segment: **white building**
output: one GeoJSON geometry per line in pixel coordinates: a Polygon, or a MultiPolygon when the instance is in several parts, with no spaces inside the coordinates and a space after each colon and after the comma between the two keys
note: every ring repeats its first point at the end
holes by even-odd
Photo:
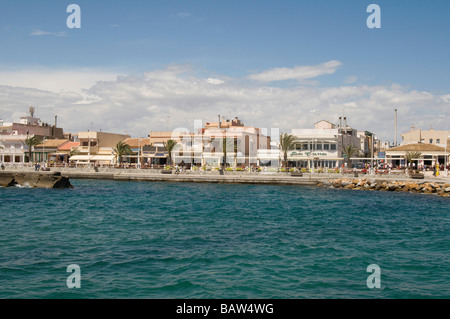
{"type": "Polygon", "coordinates": [[[27,162],[27,156],[28,148],[25,143],[27,136],[25,135],[0,135],[0,163],[12,163],[14,164],[19,163],[23,163],[27,162]]]}
{"type": "Polygon", "coordinates": [[[314,168],[335,168],[341,166],[344,161],[344,155],[342,151],[343,147],[347,145],[354,145],[361,152],[361,138],[357,131],[349,126],[345,123],[338,126],[328,121],[323,120],[315,123],[315,129],[293,129],[290,134],[296,137],[294,149],[288,152],[288,159],[290,166],[314,168]]]}

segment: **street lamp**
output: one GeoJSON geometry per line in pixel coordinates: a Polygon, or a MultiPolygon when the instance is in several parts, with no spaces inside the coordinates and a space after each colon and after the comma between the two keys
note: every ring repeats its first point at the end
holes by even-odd
{"type": "MultiPolygon", "coordinates": [[[[26,134],[27,134],[26,143],[30,142],[29,141],[29,132],[27,129],[26,134]]],[[[30,158],[28,160],[29,163],[31,163],[31,155],[32,157],[31,153],[32,154],[31,150],[29,150],[28,153],[30,156],[30,158]]],[[[25,154],[24,157],[24,161],[25,163],[26,156],[25,154]]],[[[27,151],[29,146],[30,149],[32,147],[27,145],[27,151]]]]}
{"type": "Polygon", "coordinates": [[[43,140],[42,144],[43,142],[42,160],[43,164],[45,163],[44,156],[45,151],[45,147],[46,137],[44,137],[43,140]]]}
{"type": "Polygon", "coordinates": [[[450,138],[450,136],[448,136],[447,139],[445,149],[444,158],[445,166],[445,170],[446,174],[444,175],[448,176],[448,171],[447,167],[448,161],[447,157],[448,159],[447,148],[448,142],[450,138]]]}
{"type": "Polygon", "coordinates": [[[141,145],[140,147],[142,139],[143,138],[139,138],[138,141],[139,142],[138,145],[138,166],[139,170],[141,167],[141,163],[140,159],[141,155],[141,145]]]}

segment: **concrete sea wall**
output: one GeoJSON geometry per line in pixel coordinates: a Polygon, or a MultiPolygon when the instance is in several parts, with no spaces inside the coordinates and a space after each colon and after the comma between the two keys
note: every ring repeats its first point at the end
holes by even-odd
{"type": "Polygon", "coordinates": [[[403,175],[385,176],[368,175],[364,177],[355,177],[350,174],[346,175],[336,174],[303,174],[303,176],[292,176],[288,173],[244,172],[226,172],[222,175],[218,172],[194,172],[188,171],[181,174],[164,174],[159,170],[102,169],[59,168],[49,172],[35,172],[30,168],[11,168],[5,171],[0,171],[0,186],[28,185],[32,187],[44,187],[48,188],[63,187],[71,187],[69,179],[96,179],[126,181],[169,182],[212,183],[232,183],[290,185],[303,185],[329,187],[359,190],[397,191],[430,194],[434,194],[450,198],[450,177],[440,177],[426,176],[421,180],[412,179],[408,176],[403,175]]]}

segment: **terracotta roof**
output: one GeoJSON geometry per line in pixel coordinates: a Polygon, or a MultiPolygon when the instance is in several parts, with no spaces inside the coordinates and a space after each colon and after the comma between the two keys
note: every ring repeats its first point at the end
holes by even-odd
{"type": "Polygon", "coordinates": [[[71,147],[76,147],[80,145],[80,142],[69,142],[64,144],[59,147],[58,146],[58,150],[65,151],[69,151],[73,148],[71,147]]]}
{"type": "Polygon", "coordinates": [[[385,151],[415,151],[424,152],[428,151],[439,152],[443,152],[445,151],[444,147],[437,146],[437,145],[421,143],[417,143],[413,144],[407,144],[388,149],[385,151]]]}
{"type": "Polygon", "coordinates": [[[40,148],[44,147],[49,148],[56,148],[69,141],[66,139],[48,139],[47,141],[46,139],[43,145],[42,143],[35,146],[35,147],[40,148]]]}
{"type": "Polygon", "coordinates": [[[139,138],[128,138],[124,140],[124,143],[128,144],[132,149],[139,148],[139,146],[143,146],[151,144],[150,138],[141,138],[141,141],[139,141],[139,138]]]}

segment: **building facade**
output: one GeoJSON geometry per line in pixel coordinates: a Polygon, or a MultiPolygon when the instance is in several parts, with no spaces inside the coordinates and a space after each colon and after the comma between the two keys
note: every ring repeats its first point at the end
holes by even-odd
{"type": "Polygon", "coordinates": [[[212,166],[217,167],[225,165],[235,167],[240,166],[245,167],[253,165],[258,165],[258,150],[270,148],[270,136],[266,135],[264,130],[256,127],[246,126],[236,117],[233,120],[223,119],[216,122],[206,122],[205,126],[192,133],[186,133],[180,136],[179,144],[176,148],[173,156],[175,163],[190,166],[212,166]]]}
{"type": "Polygon", "coordinates": [[[406,167],[408,163],[406,159],[409,152],[415,154],[417,158],[412,158],[413,162],[417,168],[432,167],[436,165],[436,164],[446,166],[449,162],[449,157],[448,150],[444,147],[439,146],[437,145],[421,143],[411,143],[407,144],[385,150],[386,156],[386,163],[395,167],[406,167]]]}
{"type": "Polygon", "coordinates": [[[296,167],[319,168],[336,168],[346,164],[343,149],[345,146],[352,145],[358,150],[356,156],[361,157],[364,153],[364,148],[366,144],[365,137],[361,137],[357,130],[347,125],[346,121],[337,125],[325,120],[315,123],[315,129],[293,129],[290,134],[295,137],[295,141],[293,149],[288,152],[288,165],[296,167]]]}
{"type": "MultiPolygon", "coordinates": [[[[20,117],[19,122],[6,122],[0,119],[0,160],[2,163],[21,164],[26,163],[30,161],[30,157],[28,147],[25,142],[29,138],[36,137],[41,140],[48,139],[63,139],[64,137],[63,129],[56,126],[56,116],[54,125],[50,125],[41,121],[41,120],[34,115],[34,107],[30,107],[28,116],[20,117]]],[[[31,161],[35,160],[31,157],[31,161]]]]}
{"type": "Polygon", "coordinates": [[[71,156],[69,161],[78,165],[88,165],[92,164],[99,165],[109,165],[118,162],[118,158],[113,150],[119,142],[123,141],[131,137],[128,135],[104,132],[89,131],[87,132],[78,132],[78,138],[79,146],[75,147],[77,155],[71,156]]]}
{"type": "Polygon", "coordinates": [[[449,145],[450,137],[450,130],[436,130],[432,129],[428,130],[424,130],[411,128],[411,131],[401,134],[402,140],[403,140],[402,144],[413,144],[418,143],[431,144],[439,146],[444,147],[444,148],[449,145]]]}

